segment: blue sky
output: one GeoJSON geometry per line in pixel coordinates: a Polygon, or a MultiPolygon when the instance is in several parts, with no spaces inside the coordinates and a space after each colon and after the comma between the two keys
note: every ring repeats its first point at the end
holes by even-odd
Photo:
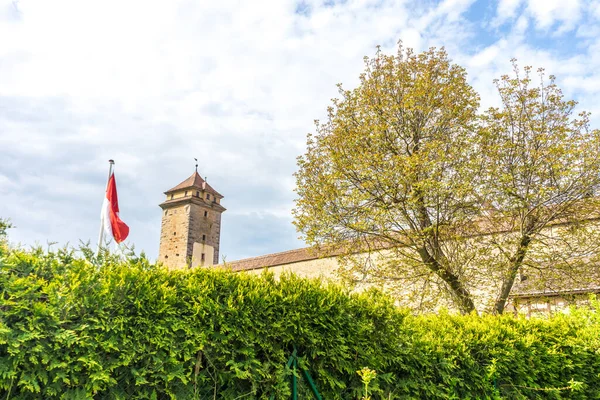
{"type": "Polygon", "coordinates": [[[497,103],[492,80],[510,71],[510,58],[516,57],[520,64],[543,68],[555,75],[566,96],[580,101],[579,109],[591,111],[593,127],[600,127],[600,1],[506,0],[495,2],[462,0],[424,1],[347,0],[343,1],[197,1],[109,0],[90,2],[71,0],[0,0],[0,216],[9,217],[17,227],[9,233],[12,241],[26,246],[56,242],[60,245],[96,240],[109,158],[115,159],[122,219],[132,227],[128,242],[154,259],[157,255],[163,192],[189,176],[194,170],[194,157],[199,158],[199,171],[225,197],[222,204],[228,209],[223,215],[221,254],[232,260],[304,246],[291,222],[296,157],[304,153],[306,133],[313,131],[313,120],[323,117],[339,82],[349,89],[357,83],[365,55],[373,55],[377,44],[390,53],[399,41],[420,51],[432,46],[445,46],[451,58],[468,70],[470,83],[481,93],[483,108],[497,103]]]}

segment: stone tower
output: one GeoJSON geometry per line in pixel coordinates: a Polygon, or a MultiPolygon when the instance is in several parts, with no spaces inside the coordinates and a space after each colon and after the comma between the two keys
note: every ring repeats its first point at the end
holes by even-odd
{"type": "Polygon", "coordinates": [[[188,178],[173,188],[165,192],[167,199],[159,205],[163,209],[158,261],[172,269],[200,266],[207,266],[218,264],[220,236],[221,215],[226,209],[219,204],[223,196],[210,186],[196,171],[188,178]]]}

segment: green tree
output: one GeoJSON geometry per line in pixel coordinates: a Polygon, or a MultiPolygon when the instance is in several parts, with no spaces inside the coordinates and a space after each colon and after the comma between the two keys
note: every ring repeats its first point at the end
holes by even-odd
{"type": "Polygon", "coordinates": [[[515,63],[514,77],[504,76],[495,82],[503,105],[478,115],[478,95],[467,83],[465,70],[449,61],[444,50],[431,49],[420,54],[400,47],[396,55],[383,55],[379,50],[373,59],[365,58],[365,69],[355,90],[340,90],[341,99],[334,99],[325,122],[316,121],[316,134],[308,136],[307,153],[298,160],[295,224],[308,243],[340,255],[342,275],[350,279],[378,283],[395,289],[416,307],[434,307],[447,299],[463,313],[474,312],[476,300],[486,310],[502,314],[519,272],[535,275],[539,285],[569,277],[581,277],[600,260],[600,231],[584,222],[598,210],[598,200],[594,195],[600,183],[600,132],[589,128],[589,113],[573,114],[576,101],[566,101],[551,76],[548,83],[540,70],[540,85],[532,85],[529,67],[521,77],[515,63]]]}
{"type": "MultiPolygon", "coordinates": [[[[590,129],[589,113],[583,112],[574,117],[575,100],[565,100],[553,76],[545,78],[543,69],[538,70],[539,84],[532,83],[531,67],[525,67],[522,73],[513,59],[514,76],[505,75],[495,82],[502,104],[500,108],[491,108],[484,114],[479,146],[485,161],[481,181],[486,204],[492,212],[483,215],[486,220],[485,226],[494,231],[511,231],[512,235],[492,236],[489,242],[503,256],[500,288],[494,306],[494,312],[502,314],[518,273],[526,265],[539,271],[560,269],[564,263],[555,258],[548,263],[552,251],[556,250],[568,261],[597,256],[597,230],[584,226],[586,237],[578,235],[579,223],[595,213],[599,206],[598,199],[594,196],[600,184],[600,131],[590,129]],[[569,230],[563,229],[559,235],[548,232],[548,227],[566,223],[573,227],[569,230]]],[[[566,263],[567,270],[572,269],[575,264],[566,263]]]]}
{"type": "Polygon", "coordinates": [[[7,230],[13,227],[9,220],[1,218],[0,219],[0,256],[3,256],[4,254],[7,250],[7,230]]]}
{"type": "Polygon", "coordinates": [[[391,274],[373,267],[368,273],[385,278],[402,276],[403,272],[413,277],[433,276],[449,294],[462,312],[467,313],[476,310],[472,298],[462,278],[461,266],[451,246],[458,242],[451,240],[462,235],[462,229],[479,212],[473,193],[473,166],[472,143],[475,137],[479,96],[467,82],[465,69],[449,61],[445,51],[433,48],[419,55],[400,45],[396,55],[384,55],[378,50],[374,59],[365,58],[365,71],[360,77],[360,84],[355,90],[344,90],[339,86],[341,99],[334,99],[325,123],[316,122],[316,136],[309,135],[307,153],[298,160],[300,170],[296,173],[298,198],[294,212],[296,226],[310,244],[329,246],[329,250],[347,255],[374,247],[392,249],[394,259],[402,259],[391,274]]]}
{"type": "Polygon", "coordinates": [[[4,242],[6,239],[7,234],[7,230],[13,227],[13,226],[8,219],[6,219],[0,218],[0,243],[4,242]]]}
{"type": "Polygon", "coordinates": [[[6,235],[7,229],[11,228],[12,226],[8,220],[1,218],[0,219],[0,237],[5,237],[6,235]]]}

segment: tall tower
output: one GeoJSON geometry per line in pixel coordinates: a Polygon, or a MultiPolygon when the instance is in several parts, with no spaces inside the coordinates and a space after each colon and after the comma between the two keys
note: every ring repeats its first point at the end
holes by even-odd
{"type": "Polygon", "coordinates": [[[196,171],[188,178],[173,188],[165,192],[167,199],[159,205],[163,209],[158,261],[173,269],[200,266],[207,266],[218,264],[220,236],[221,215],[226,209],[219,204],[223,196],[210,186],[196,171]]]}

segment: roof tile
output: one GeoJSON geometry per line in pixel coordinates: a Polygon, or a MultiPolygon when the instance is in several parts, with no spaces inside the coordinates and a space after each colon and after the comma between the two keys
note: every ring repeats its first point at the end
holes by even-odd
{"type": "Polygon", "coordinates": [[[190,188],[195,188],[206,191],[213,194],[218,197],[223,198],[224,197],[213,188],[199,175],[197,171],[192,174],[192,175],[182,182],[176,186],[169,190],[164,193],[167,194],[177,191],[190,188]]]}
{"type": "Polygon", "coordinates": [[[227,262],[225,266],[229,268],[233,271],[241,271],[257,269],[305,261],[312,260],[324,257],[331,257],[337,255],[337,253],[320,253],[317,249],[310,247],[297,249],[250,258],[227,262]]]}

